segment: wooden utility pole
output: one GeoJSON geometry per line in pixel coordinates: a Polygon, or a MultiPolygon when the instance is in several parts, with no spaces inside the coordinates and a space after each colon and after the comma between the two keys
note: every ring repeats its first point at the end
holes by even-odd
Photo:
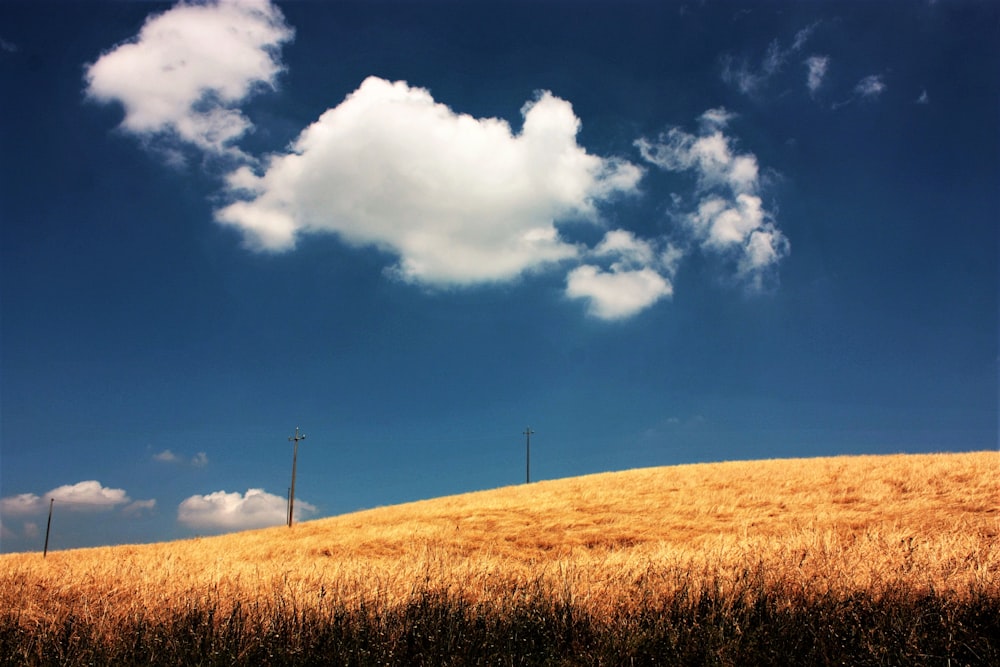
{"type": "Polygon", "coordinates": [[[526,437],[526,483],[530,483],[530,437],[534,432],[530,427],[526,427],[524,434],[526,437]]]}
{"type": "Polygon", "coordinates": [[[296,428],[294,437],[289,437],[288,440],[294,442],[293,457],[293,464],[291,481],[291,485],[289,491],[288,514],[288,527],[292,527],[293,521],[294,500],[297,457],[297,452],[298,442],[306,438],[305,434],[300,435],[298,426],[296,428]]]}
{"type": "Polygon", "coordinates": [[[47,558],[47,552],[49,543],[49,539],[53,507],[54,502],[54,498],[50,498],[50,507],[48,517],[47,525],[46,534],[43,553],[43,558],[47,558]]]}

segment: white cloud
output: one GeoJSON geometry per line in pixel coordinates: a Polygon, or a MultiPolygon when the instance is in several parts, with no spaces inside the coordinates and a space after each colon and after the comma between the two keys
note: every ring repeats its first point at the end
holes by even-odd
{"type": "Polygon", "coordinates": [[[120,102],[126,113],[121,125],[124,130],[142,136],[169,135],[209,153],[242,156],[231,144],[251,128],[251,123],[236,107],[259,88],[273,87],[281,68],[277,53],[280,46],[292,38],[294,32],[285,25],[281,12],[267,0],[214,0],[204,3],[181,3],[163,13],[148,18],[138,36],[104,54],[86,69],[87,95],[100,102],[120,102]]]}
{"type": "MultiPolygon", "coordinates": [[[[699,200],[696,208],[679,216],[688,234],[703,250],[729,258],[735,258],[735,274],[751,289],[763,288],[765,275],[789,252],[789,243],[777,227],[772,215],[765,209],[759,193],[760,183],[758,160],[752,153],[736,153],[732,147],[733,141],[722,132],[733,117],[724,110],[712,109],[700,116],[700,134],[694,135],[674,127],[653,140],[640,139],[635,143],[644,159],[665,170],[679,172],[693,171],[697,178],[699,200]]],[[[680,251],[672,247],[672,263],[679,261],[680,251]]]]}
{"type": "Polygon", "coordinates": [[[673,292],[672,286],[666,278],[650,268],[631,270],[613,267],[611,271],[605,271],[596,266],[585,264],[574,269],[568,274],[566,292],[570,298],[583,298],[589,300],[589,312],[600,319],[613,320],[630,317],[647,308],[660,299],[671,296],[673,292]]]}
{"type": "Polygon", "coordinates": [[[915,102],[918,104],[925,105],[930,103],[928,92],[925,88],[915,102]]]}
{"type": "Polygon", "coordinates": [[[354,93],[302,132],[288,154],[273,156],[260,177],[247,168],[237,170],[228,178],[233,194],[245,197],[215,212],[219,222],[239,228],[252,248],[274,251],[289,250],[303,233],[334,233],[350,244],[377,246],[400,257],[394,271],[406,280],[433,285],[461,285],[508,280],[548,264],[578,257],[580,249],[560,238],[556,223],[570,218],[597,220],[597,204],[618,194],[635,192],[643,170],[627,161],[590,155],[575,140],[580,124],[569,103],[545,91],[522,108],[523,128],[515,135],[506,121],[462,115],[435,101],[427,90],[370,76],[354,93]]]}
{"type": "Polygon", "coordinates": [[[609,271],[593,264],[585,264],[574,269],[567,276],[566,293],[569,298],[588,300],[588,313],[601,319],[618,320],[633,316],[662,299],[671,297],[673,293],[672,281],[681,253],[672,245],[659,253],[654,242],[637,238],[633,233],[625,230],[611,230],[591,252],[593,260],[611,260],[609,271]]]}
{"type": "Polygon", "coordinates": [[[99,482],[95,480],[89,480],[70,485],[64,485],[52,490],[46,494],[44,498],[54,498],[57,504],[65,504],[74,509],[81,510],[105,510],[129,503],[130,499],[124,490],[105,487],[99,482]]]}
{"type": "MultiPolygon", "coordinates": [[[[204,495],[194,495],[181,502],[178,509],[178,522],[197,530],[218,531],[240,530],[281,525],[287,521],[287,498],[268,493],[261,489],[249,489],[244,493],[219,491],[204,495]]],[[[295,518],[299,521],[303,516],[315,513],[316,507],[307,502],[295,499],[295,518]]]]}
{"type": "MultiPolygon", "coordinates": [[[[9,516],[23,516],[43,513],[48,509],[50,499],[54,499],[60,510],[77,511],[106,511],[129,504],[132,500],[123,489],[105,487],[95,479],[68,485],[59,486],[41,495],[25,493],[0,499],[0,513],[9,516]]],[[[136,503],[155,503],[155,501],[136,501],[136,503]]]]}
{"type": "Polygon", "coordinates": [[[208,458],[206,452],[198,452],[190,461],[191,465],[195,467],[205,467],[208,463],[208,458]]]}
{"type": "Polygon", "coordinates": [[[864,97],[876,97],[882,93],[887,88],[880,75],[869,75],[861,80],[855,87],[855,92],[864,97]]]}
{"type": "Polygon", "coordinates": [[[808,69],[807,80],[807,85],[810,92],[815,93],[821,86],[829,65],[829,56],[819,56],[815,55],[808,58],[805,63],[808,69]]]}

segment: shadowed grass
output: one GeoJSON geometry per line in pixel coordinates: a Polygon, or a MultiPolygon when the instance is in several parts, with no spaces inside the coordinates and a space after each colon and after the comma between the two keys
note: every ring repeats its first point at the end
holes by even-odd
{"type": "Polygon", "coordinates": [[[936,593],[913,594],[904,590],[887,591],[875,597],[864,594],[811,596],[768,587],[761,573],[747,572],[736,582],[716,582],[695,593],[680,592],[667,598],[646,597],[647,603],[599,619],[543,588],[505,600],[503,605],[472,603],[443,592],[422,589],[404,603],[384,608],[364,605],[351,609],[335,604],[302,608],[293,600],[282,600],[267,609],[237,603],[222,614],[210,600],[175,610],[172,614],[155,618],[139,615],[122,624],[112,638],[78,616],[68,615],[59,622],[35,628],[22,627],[8,611],[0,622],[0,653],[3,665],[179,664],[190,665],[553,665],[645,665],[930,664],[981,665],[1000,664],[1000,599],[982,594],[959,602],[936,593]]]}

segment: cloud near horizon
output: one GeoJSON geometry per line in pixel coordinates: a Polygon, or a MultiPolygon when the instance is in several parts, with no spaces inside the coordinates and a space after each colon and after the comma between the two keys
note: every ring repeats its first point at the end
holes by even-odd
{"type": "Polygon", "coordinates": [[[42,513],[48,510],[50,499],[54,499],[61,509],[80,512],[107,511],[120,508],[132,513],[146,509],[152,509],[155,505],[155,499],[133,501],[123,489],[105,487],[97,480],[88,480],[73,484],[57,487],[43,494],[24,493],[0,499],[0,514],[8,516],[28,516],[42,513]]]}
{"type": "MultiPolygon", "coordinates": [[[[181,502],[178,508],[178,521],[190,528],[207,531],[220,532],[242,530],[283,525],[287,520],[287,499],[260,489],[250,488],[245,493],[218,491],[203,495],[194,495],[181,502]]],[[[296,521],[316,513],[316,506],[296,498],[294,512],[296,521]]]]}

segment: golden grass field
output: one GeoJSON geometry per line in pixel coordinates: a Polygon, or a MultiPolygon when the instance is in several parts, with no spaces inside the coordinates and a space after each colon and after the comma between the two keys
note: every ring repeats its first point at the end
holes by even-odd
{"type": "Polygon", "coordinates": [[[545,587],[597,618],[641,602],[638,596],[665,595],[706,586],[737,586],[746,571],[759,572],[772,588],[819,596],[859,591],[873,595],[898,586],[961,598],[973,594],[1000,596],[1000,452],[950,454],[866,456],[685,465],[609,473],[511,487],[370,510],[283,527],[166,543],[75,550],[0,556],[0,609],[16,610],[19,624],[37,627],[69,615],[109,631],[138,614],[148,618],[193,604],[268,606],[292,603],[298,610],[335,601],[349,609],[365,604],[388,607],[420,590],[434,590],[475,603],[508,604],[519,592],[545,587]]]}

